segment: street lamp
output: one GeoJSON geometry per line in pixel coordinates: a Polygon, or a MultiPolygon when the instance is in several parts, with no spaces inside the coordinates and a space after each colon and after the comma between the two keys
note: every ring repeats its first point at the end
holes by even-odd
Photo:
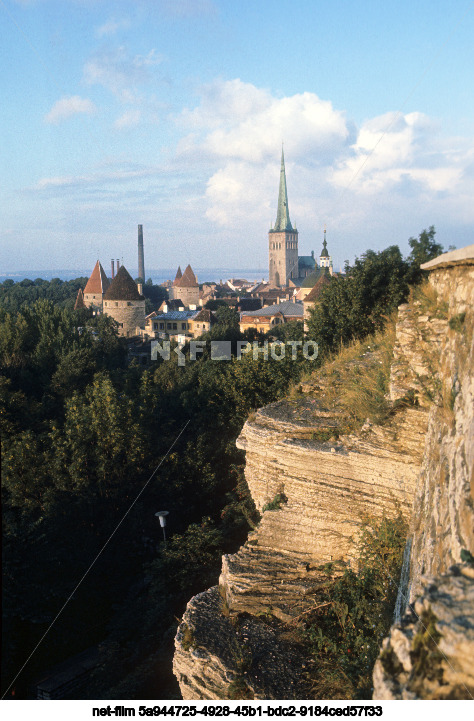
{"type": "Polygon", "coordinates": [[[155,512],[155,517],[159,517],[160,526],[162,527],[164,540],[166,543],[166,534],[165,530],[166,524],[166,516],[170,514],[169,513],[168,511],[160,511],[156,513],[155,512]]]}

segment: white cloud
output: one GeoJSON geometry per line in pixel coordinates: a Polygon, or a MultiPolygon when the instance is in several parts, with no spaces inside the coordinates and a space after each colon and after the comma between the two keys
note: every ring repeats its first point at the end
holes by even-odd
{"type": "Polygon", "coordinates": [[[333,240],[335,253],[342,260],[379,243],[400,243],[423,228],[451,217],[459,224],[474,223],[474,206],[471,199],[474,191],[474,144],[472,138],[451,138],[444,136],[439,123],[419,112],[404,114],[392,112],[369,119],[358,128],[328,101],[308,92],[285,97],[276,97],[269,91],[239,80],[226,81],[219,79],[201,88],[198,105],[183,110],[175,120],[177,128],[185,131],[176,146],[176,162],[207,175],[202,206],[204,218],[221,234],[224,229],[229,238],[239,234],[242,249],[248,248],[256,234],[263,239],[258,251],[265,255],[265,232],[275,220],[279,177],[280,147],[284,140],[290,215],[293,224],[299,226],[302,251],[314,248],[318,253],[324,224],[339,242],[333,240]]]}
{"type": "Polygon", "coordinates": [[[122,102],[131,103],[136,101],[136,87],[147,82],[150,78],[149,68],[159,65],[163,61],[163,57],[154,48],[146,55],[138,55],[131,57],[124,46],[111,50],[105,50],[98,53],[85,64],[83,74],[85,83],[89,85],[101,85],[115,94],[122,102]]]}
{"type": "Polygon", "coordinates": [[[126,29],[130,27],[130,21],[126,19],[117,20],[111,19],[96,29],[95,32],[96,37],[100,38],[104,37],[108,37],[116,34],[119,30],[126,29]]]}
{"type": "Polygon", "coordinates": [[[86,114],[91,115],[95,113],[97,109],[93,102],[86,98],[82,98],[78,96],[69,96],[56,101],[50,111],[45,115],[45,122],[52,124],[56,124],[77,114],[86,114]]]}
{"type": "Polygon", "coordinates": [[[356,142],[352,145],[350,157],[341,159],[335,168],[332,179],[336,186],[350,187],[356,194],[364,193],[370,196],[389,188],[402,187],[409,182],[422,188],[435,192],[453,192],[463,177],[469,150],[469,141],[463,154],[451,152],[440,138],[440,129],[424,114],[415,112],[405,115],[398,113],[389,113],[369,120],[361,126],[356,142]]]}
{"type": "Polygon", "coordinates": [[[117,170],[110,170],[106,172],[96,172],[84,175],[64,176],[47,177],[39,179],[34,188],[41,191],[75,187],[89,187],[102,186],[109,184],[128,182],[152,176],[156,174],[156,169],[148,167],[147,168],[131,169],[118,168],[117,170]]]}
{"type": "Polygon", "coordinates": [[[178,124],[183,127],[208,130],[214,127],[229,125],[234,126],[246,118],[267,108],[272,101],[272,97],[269,91],[258,88],[249,83],[245,83],[238,79],[226,81],[218,79],[199,88],[200,104],[194,109],[184,109],[177,119],[178,124]]]}
{"type": "Polygon", "coordinates": [[[275,98],[268,92],[238,79],[230,81],[219,81],[204,86],[201,91],[201,102],[197,108],[184,110],[177,119],[177,124],[193,131],[181,149],[190,150],[193,143],[199,142],[205,150],[217,157],[238,159],[257,162],[274,158],[276,149],[284,140],[294,159],[312,154],[320,163],[333,155],[336,149],[347,144],[350,132],[344,113],[335,110],[329,101],[323,101],[313,93],[305,93],[283,98],[275,98]]]}
{"type": "Polygon", "coordinates": [[[114,124],[116,128],[120,129],[124,129],[137,126],[139,124],[141,117],[141,111],[137,109],[133,109],[127,111],[116,120],[114,124]]]}

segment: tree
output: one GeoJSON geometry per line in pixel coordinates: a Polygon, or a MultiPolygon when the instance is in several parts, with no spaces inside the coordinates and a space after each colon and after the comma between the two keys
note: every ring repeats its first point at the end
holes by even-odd
{"type": "Polygon", "coordinates": [[[443,246],[435,241],[435,226],[430,226],[428,230],[424,229],[417,238],[412,237],[408,240],[411,250],[408,260],[410,267],[408,278],[409,284],[417,284],[423,279],[424,273],[419,266],[438,256],[444,252],[443,246]]]}
{"type": "Polygon", "coordinates": [[[308,336],[317,341],[323,353],[334,350],[353,339],[360,339],[375,332],[383,327],[387,316],[397,308],[408,296],[408,278],[410,266],[402,257],[398,246],[392,246],[380,252],[369,250],[354,262],[354,267],[347,266],[345,277],[336,277],[322,292],[319,303],[311,309],[308,324],[308,336]]]}
{"type": "Polygon", "coordinates": [[[444,252],[443,246],[435,241],[435,228],[432,224],[427,231],[425,228],[419,235],[418,238],[411,237],[408,241],[411,251],[410,255],[408,257],[409,263],[415,268],[428,261],[436,257],[444,252]]]}

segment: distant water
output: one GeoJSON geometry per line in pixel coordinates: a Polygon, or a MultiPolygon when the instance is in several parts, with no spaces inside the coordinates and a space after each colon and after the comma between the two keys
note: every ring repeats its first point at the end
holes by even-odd
{"type": "MultiPolygon", "coordinates": [[[[199,283],[224,281],[233,278],[260,281],[264,278],[268,280],[268,271],[263,269],[247,268],[201,268],[197,267],[193,269],[198,278],[199,283]]],[[[18,271],[0,274],[0,283],[9,278],[16,282],[26,279],[35,280],[39,278],[46,280],[58,278],[64,281],[70,280],[80,277],[89,277],[93,268],[72,270],[68,269],[18,271]]],[[[151,269],[146,271],[146,279],[151,278],[154,284],[159,284],[169,280],[174,280],[176,273],[176,268],[171,269],[151,269]]],[[[135,279],[138,275],[138,270],[132,269],[130,271],[135,279]]],[[[104,267],[105,272],[110,276],[112,269],[104,267]]]]}

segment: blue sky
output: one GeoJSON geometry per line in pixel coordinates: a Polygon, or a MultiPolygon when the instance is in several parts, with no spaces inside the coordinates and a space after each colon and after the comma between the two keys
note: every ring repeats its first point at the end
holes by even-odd
{"type": "Polygon", "coordinates": [[[299,232],[300,254],[320,253],[324,225],[336,267],[371,248],[378,250],[396,242],[406,254],[408,239],[433,223],[443,246],[472,243],[474,219],[474,3],[470,0],[332,0],[240,0],[0,0],[1,184],[0,274],[29,269],[92,268],[98,256],[108,269],[110,257],[120,257],[132,272],[136,267],[137,223],[144,225],[146,267],[159,268],[190,264],[197,267],[267,268],[267,232],[276,215],[281,144],[284,140],[290,215],[299,232]]]}

